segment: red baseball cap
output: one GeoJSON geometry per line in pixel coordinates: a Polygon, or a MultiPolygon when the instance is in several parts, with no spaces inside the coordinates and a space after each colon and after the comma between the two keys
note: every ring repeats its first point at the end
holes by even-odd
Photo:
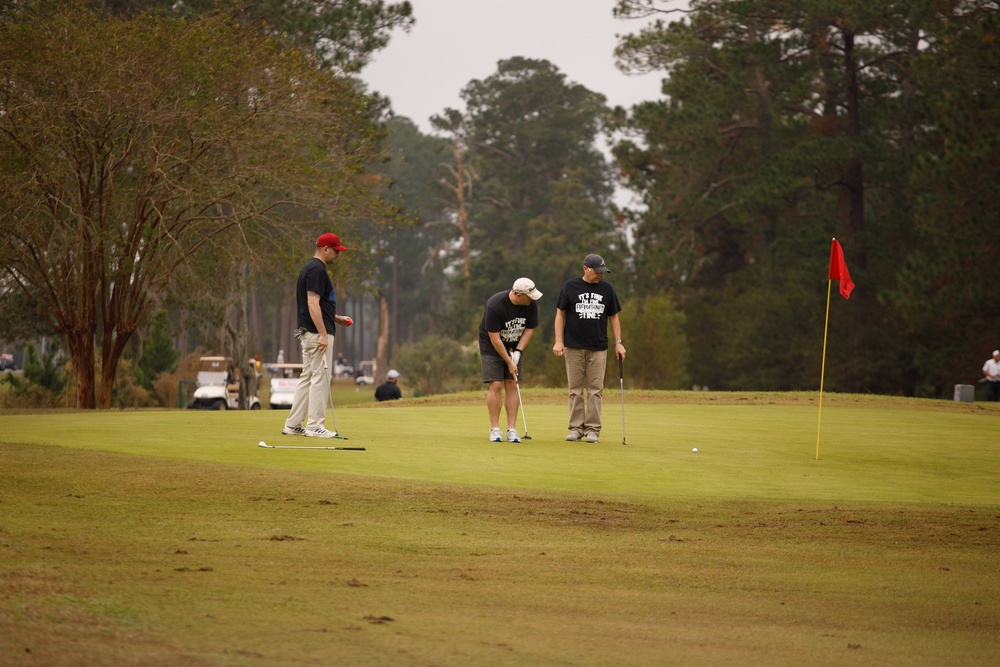
{"type": "Polygon", "coordinates": [[[337,235],[330,233],[324,233],[317,239],[316,246],[319,247],[331,247],[339,252],[347,251],[347,248],[342,245],[337,235]]]}

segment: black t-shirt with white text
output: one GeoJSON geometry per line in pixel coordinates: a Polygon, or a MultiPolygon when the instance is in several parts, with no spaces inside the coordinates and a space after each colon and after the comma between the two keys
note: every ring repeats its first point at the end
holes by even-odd
{"type": "Polygon", "coordinates": [[[509,298],[509,291],[504,291],[496,294],[487,301],[479,330],[480,353],[484,355],[500,356],[494,348],[489,336],[489,332],[496,332],[500,334],[501,341],[506,349],[511,350],[515,349],[525,330],[538,328],[538,313],[537,304],[534,300],[528,306],[519,306],[512,303],[509,298]]]}
{"type": "Polygon", "coordinates": [[[565,311],[565,324],[563,342],[566,348],[582,349],[597,351],[608,349],[607,323],[609,317],[620,312],[621,308],[613,286],[603,280],[597,283],[587,283],[581,276],[566,282],[559,294],[556,305],[557,309],[565,311]]]}

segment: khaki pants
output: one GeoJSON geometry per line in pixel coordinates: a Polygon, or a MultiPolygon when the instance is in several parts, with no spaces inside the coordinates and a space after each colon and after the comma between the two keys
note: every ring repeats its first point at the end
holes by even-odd
{"type": "Polygon", "coordinates": [[[589,433],[599,435],[602,427],[601,417],[603,386],[606,369],[607,350],[596,351],[572,348],[565,348],[564,355],[569,391],[569,431],[584,436],[589,433]],[[584,400],[584,390],[587,395],[584,400]]]}
{"type": "MultiPolygon", "coordinates": [[[[303,426],[303,421],[308,417],[305,427],[308,431],[325,427],[326,408],[329,401],[330,383],[332,370],[323,369],[323,356],[318,349],[319,334],[306,332],[300,340],[303,363],[303,369],[293,397],[291,411],[285,423],[287,427],[303,426]]],[[[334,336],[327,334],[327,345],[326,353],[327,369],[333,369],[333,358],[334,336]]]]}

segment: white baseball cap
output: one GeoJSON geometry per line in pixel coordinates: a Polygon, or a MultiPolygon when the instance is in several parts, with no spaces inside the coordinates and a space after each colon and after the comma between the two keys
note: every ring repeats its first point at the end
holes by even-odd
{"type": "Polygon", "coordinates": [[[528,278],[523,277],[516,280],[513,285],[512,290],[515,294],[527,295],[533,300],[537,300],[543,295],[536,287],[534,282],[528,278]]]}
{"type": "Polygon", "coordinates": [[[389,379],[395,379],[399,377],[400,373],[393,369],[389,371],[388,372],[386,377],[389,379]]]}

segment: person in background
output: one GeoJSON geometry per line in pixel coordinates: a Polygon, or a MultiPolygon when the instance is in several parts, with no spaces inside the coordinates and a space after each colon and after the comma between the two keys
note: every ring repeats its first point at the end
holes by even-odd
{"type": "Polygon", "coordinates": [[[275,363],[281,364],[285,363],[284,350],[280,348],[277,357],[277,362],[275,363]]]}
{"type": "Polygon", "coordinates": [[[987,360],[984,364],[982,371],[986,381],[987,389],[987,401],[1000,401],[1000,350],[994,350],[992,354],[992,358],[987,360]]]}
{"type": "Polygon", "coordinates": [[[296,335],[301,345],[303,367],[293,398],[291,410],[281,434],[326,438],[336,438],[338,433],[325,429],[326,408],[330,390],[335,325],[350,326],[354,323],[350,317],[337,315],[335,290],[327,270],[346,249],[335,234],[325,233],[318,238],[316,244],[317,249],[313,257],[305,263],[299,274],[296,285],[297,325],[296,335]]]}
{"type": "Polygon", "coordinates": [[[556,305],[554,354],[565,359],[569,393],[569,432],[565,439],[574,442],[585,438],[587,442],[597,443],[602,428],[601,411],[608,345],[607,327],[610,322],[615,344],[616,357],[624,360],[626,352],[623,343],[618,314],[621,308],[613,286],[603,281],[604,274],[610,271],[601,256],[589,253],[583,261],[583,276],[566,281],[560,292],[556,305]],[[583,396],[585,390],[587,394],[586,402],[583,396]]]}
{"type": "Polygon", "coordinates": [[[387,373],[385,382],[377,387],[374,393],[374,398],[376,402],[388,401],[393,400],[398,400],[402,398],[402,393],[397,383],[400,375],[398,371],[392,369],[387,373]]]}
{"type": "Polygon", "coordinates": [[[520,371],[521,354],[528,344],[538,323],[537,301],[542,295],[532,280],[523,277],[516,280],[511,289],[499,292],[488,299],[479,328],[479,340],[483,383],[488,384],[487,405],[491,427],[489,441],[503,442],[503,435],[499,425],[500,407],[505,407],[507,418],[506,440],[510,442],[521,442],[515,426],[519,401],[516,384],[520,371]]]}

